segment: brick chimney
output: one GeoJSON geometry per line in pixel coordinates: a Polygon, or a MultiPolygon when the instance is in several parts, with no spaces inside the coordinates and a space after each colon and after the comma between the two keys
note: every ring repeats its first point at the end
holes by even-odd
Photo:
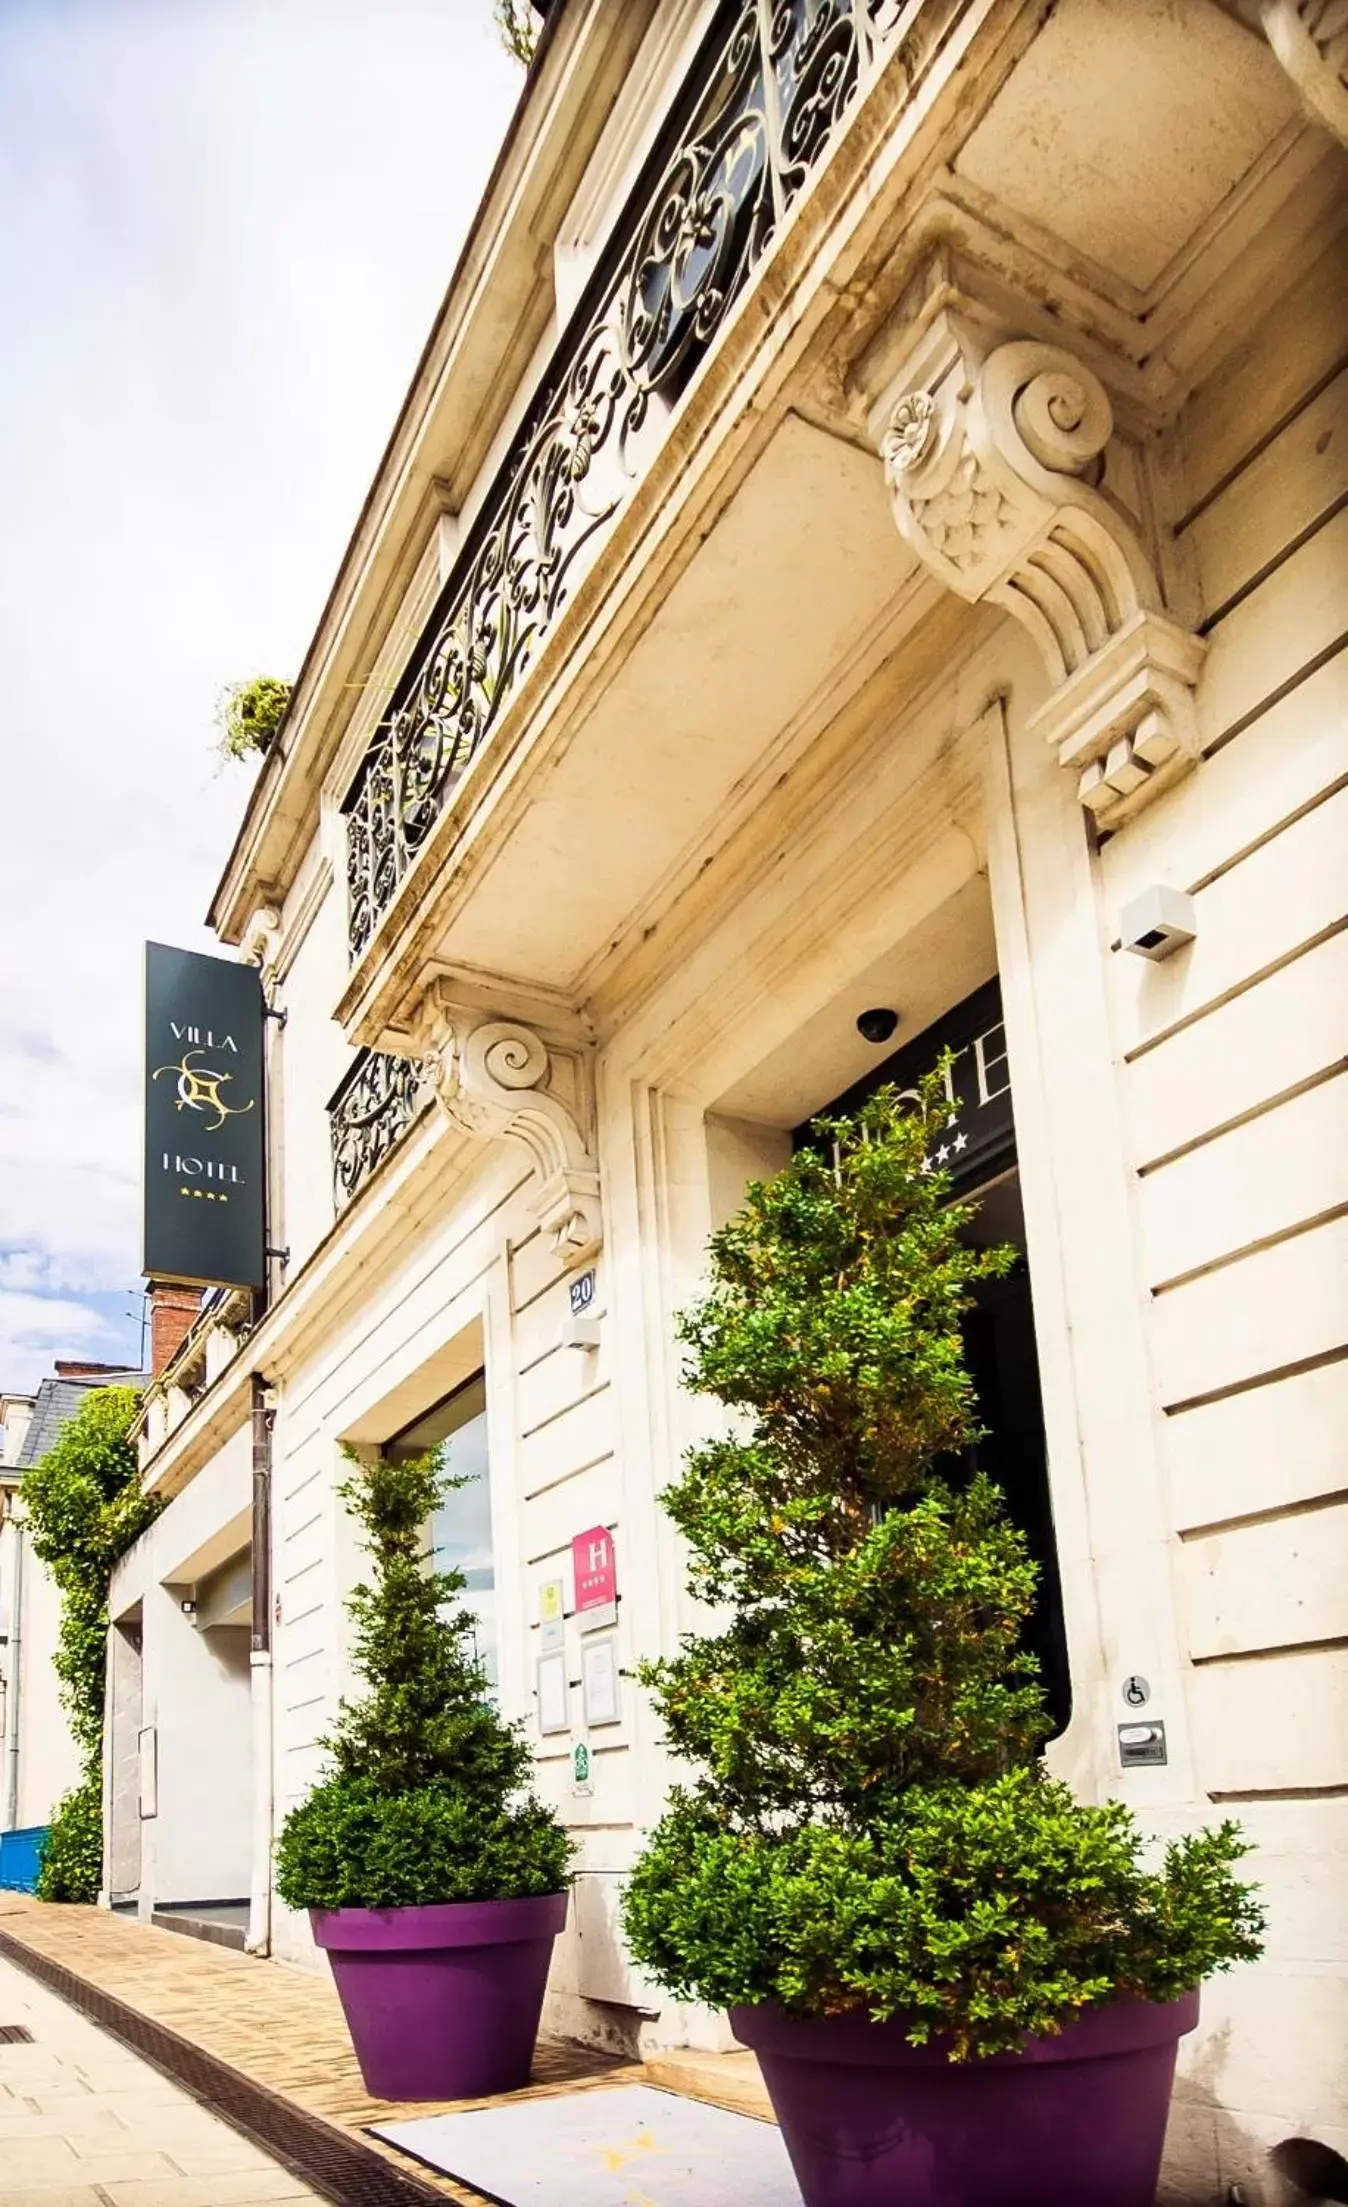
{"type": "Polygon", "coordinates": [[[159,1376],[176,1353],[200,1312],[202,1291],[198,1288],[151,1278],[146,1284],[150,1308],[150,1370],[153,1377],[159,1376]]]}

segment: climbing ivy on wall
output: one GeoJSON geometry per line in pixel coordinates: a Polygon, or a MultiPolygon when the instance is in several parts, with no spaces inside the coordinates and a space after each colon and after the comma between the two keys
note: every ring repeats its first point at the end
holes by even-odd
{"type": "Polygon", "coordinates": [[[108,1590],[114,1565],[157,1515],[161,1503],[142,1492],[135,1443],[128,1437],[140,1402],[136,1388],[120,1386],[93,1390],[44,1456],[26,1472],[21,1487],[35,1554],[47,1566],[61,1596],[61,1628],[54,1664],[61,1686],[61,1699],[84,1764],[83,1777],[57,1807],[38,1882],[39,1898],[61,1901],[95,1901],[102,1878],[102,1757],[108,1590]]]}

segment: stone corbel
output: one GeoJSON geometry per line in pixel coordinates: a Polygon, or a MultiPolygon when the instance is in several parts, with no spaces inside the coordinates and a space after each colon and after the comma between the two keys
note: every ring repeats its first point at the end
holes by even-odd
{"type": "Polygon", "coordinates": [[[565,1269],[574,1269],[592,1260],[603,1242],[598,1164],[574,1108],[552,1085],[553,1068],[548,1048],[534,1028],[516,1020],[500,1019],[434,992],[425,1007],[419,1033],[423,1079],[432,1086],[440,1110],[462,1131],[482,1140],[505,1138],[524,1144],[533,1161],[539,1184],[530,1206],[565,1269]]]}
{"type": "Polygon", "coordinates": [[[1348,0],[1262,0],[1258,14],[1268,42],[1312,117],[1331,131],[1342,142],[1348,145],[1348,0]]]}
{"type": "Polygon", "coordinates": [[[1033,723],[1076,779],[1078,796],[1101,828],[1113,829],[1194,764],[1199,754],[1194,694],[1205,646],[1165,612],[1158,578],[1130,516],[1101,485],[1113,421],[1109,397],[1096,375],[1065,349],[1035,340],[1002,341],[945,307],[919,332],[904,364],[870,413],[900,531],[930,572],[968,602],[991,601],[1013,614],[1033,636],[1049,671],[1053,691],[1033,723]]]}
{"type": "Polygon", "coordinates": [[[241,962],[256,966],[260,971],[265,988],[274,984],[282,921],[280,910],[269,904],[262,904],[255,908],[244,931],[240,945],[241,962]]]}

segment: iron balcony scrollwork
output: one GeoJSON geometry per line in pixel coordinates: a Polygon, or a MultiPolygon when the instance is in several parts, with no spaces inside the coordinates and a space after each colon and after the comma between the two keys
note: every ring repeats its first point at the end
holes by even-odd
{"type": "Polygon", "coordinates": [[[348,1203],[392,1150],[418,1114],[422,1103],[420,1061],[367,1049],[356,1058],[329,1103],[335,1202],[338,1210],[348,1203]]]}
{"type": "Polygon", "coordinates": [[[864,84],[902,36],[910,82],[962,5],[958,0],[737,0],[719,11],[658,144],[616,227],[615,243],[576,310],[347,797],[349,938],[353,960],[366,948],[412,861],[565,604],[582,554],[611,523],[661,441],[668,416],[864,84]]]}

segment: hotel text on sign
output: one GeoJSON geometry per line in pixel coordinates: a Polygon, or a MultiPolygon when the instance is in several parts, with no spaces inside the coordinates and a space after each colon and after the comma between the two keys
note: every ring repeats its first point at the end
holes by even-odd
{"type": "Polygon", "coordinates": [[[264,1175],[263,1006],[259,975],[248,965],[151,943],[146,950],[144,1227],[143,1268],[148,1275],[192,1284],[258,1287],[264,1282],[264,1175]]]}

